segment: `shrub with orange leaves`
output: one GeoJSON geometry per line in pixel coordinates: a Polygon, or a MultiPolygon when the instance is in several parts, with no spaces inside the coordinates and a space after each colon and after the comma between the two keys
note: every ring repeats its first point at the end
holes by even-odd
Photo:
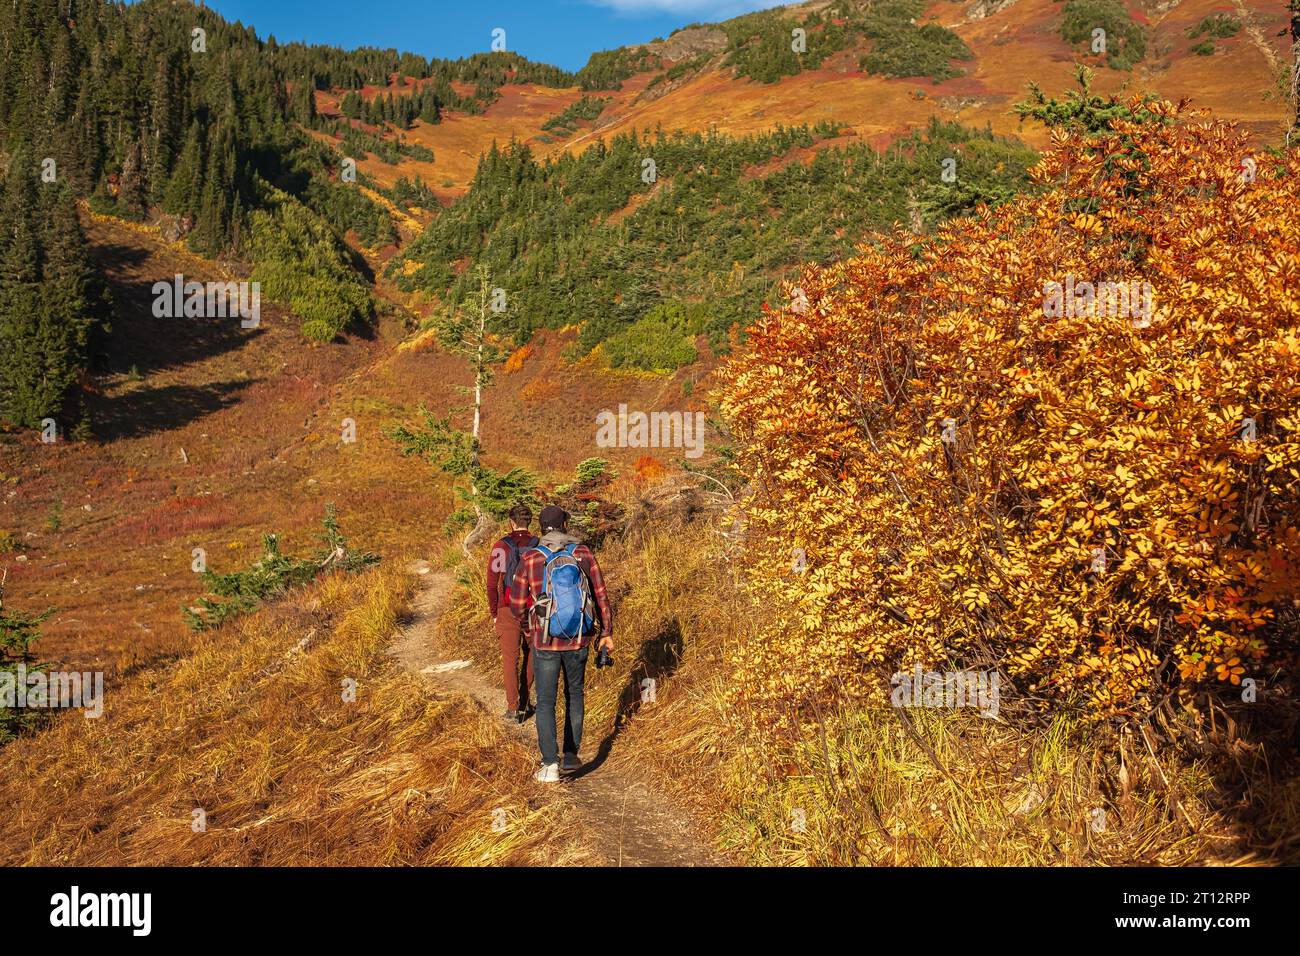
{"type": "Polygon", "coordinates": [[[720,396],[754,492],[745,503],[749,578],[770,618],[761,636],[736,655],[736,693],[781,715],[834,694],[881,694],[881,675],[919,663],[999,667],[1004,696],[1043,706],[1081,705],[1094,717],[1140,713],[1164,693],[1264,674],[1265,661],[1288,657],[1296,648],[1300,527],[1300,152],[1254,155],[1239,131],[1164,102],[1149,123],[1116,122],[1109,134],[1091,140],[1060,131],[1034,174],[1041,190],[919,237],[903,231],[870,237],[848,262],[804,269],[785,309],[768,309],[726,374],[720,396]]]}
{"type": "Polygon", "coordinates": [[[655,481],[661,478],[666,472],[665,466],[657,459],[649,455],[644,455],[639,457],[635,463],[634,472],[636,481],[655,481]]]}
{"type": "Polygon", "coordinates": [[[527,360],[533,353],[533,348],[530,344],[526,344],[514,350],[505,363],[502,370],[506,373],[510,373],[519,371],[527,360]]]}

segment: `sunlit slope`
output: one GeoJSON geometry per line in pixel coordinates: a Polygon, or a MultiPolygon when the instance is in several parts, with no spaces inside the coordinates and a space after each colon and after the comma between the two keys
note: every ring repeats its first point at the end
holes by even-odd
{"type": "MultiPolygon", "coordinates": [[[[963,75],[936,82],[927,77],[888,78],[863,72],[859,64],[863,43],[834,53],[818,66],[772,83],[754,82],[725,64],[727,39],[723,26],[696,26],[639,48],[660,57],[663,67],[634,74],[615,90],[553,89],[535,84],[502,86],[499,99],[478,116],[448,110],[439,125],[417,121],[404,139],[434,150],[434,161],[387,164],[370,155],[359,167],[385,186],[402,176],[420,175],[445,201],[465,191],[481,154],[493,142],[526,141],[542,156],[579,148],[634,128],[749,133],[774,127],[837,120],[879,144],[925,124],[932,115],[1022,136],[1035,146],[1047,144],[1043,129],[1022,125],[1011,109],[1033,81],[1049,91],[1069,87],[1078,62],[1098,67],[1097,92],[1153,90],[1172,101],[1187,97],[1221,117],[1240,121],[1259,142],[1278,138],[1288,113],[1278,80],[1289,59],[1286,9],[1283,1],[1143,0],[1126,4],[1133,20],[1147,31],[1146,57],[1131,70],[1109,69],[1083,45],[1071,45],[1061,37],[1062,5],[1058,0],[937,0],[928,4],[920,21],[938,23],[958,34],[974,56],[957,64],[963,75]],[[556,136],[542,126],[585,95],[609,100],[596,120],[579,122],[572,136],[556,136]],[[1191,32],[1207,17],[1221,14],[1238,18],[1243,26],[1234,36],[1215,40],[1212,55],[1197,55],[1191,32]],[[691,62],[698,64],[674,79],[671,68],[691,62]]],[[[415,84],[363,88],[362,97],[408,93],[415,84]]],[[[318,109],[336,115],[340,92],[318,92],[318,109]]],[[[829,6],[818,0],[788,8],[791,16],[829,6]]]]}

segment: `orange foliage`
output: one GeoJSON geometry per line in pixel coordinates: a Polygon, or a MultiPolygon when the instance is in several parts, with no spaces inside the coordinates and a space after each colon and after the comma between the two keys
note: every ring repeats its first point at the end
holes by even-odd
{"type": "Polygon", "coordinates": [[[504,364],[503,368],[504,372],[509,373],[515,372],[521,369],[526,360],[532,355],[533,349],[531,345],[525,344],[517,349],[512,353],[504,364]]]}
{"type": "Polygon", "coordinates": [[[542,376],[533,379],[522,386],[516,394],[517,401],[528,404],[540,404],[561,394],[564,390],[564,383],[554,376],[542,376]]]}
{"type": "Polygon", "coordinates": [[[662,476],[666,470],[663,464],[657,459],[648,455],[643,455],[636,460],[635,467],[635,476],[638,481],[652,481],[662,476]]]}
{"type": "Polygon", "coordinates": [[[778,713],[823,696],[880,692],[879,669],[948,662],[1001,669],[1004,696],[1046,704],[1079,703],[1094,717],[1139,712],[1167,690],[1263,675],[1262,663],[1295,652],[1300,548],[1300,153],[1253,156],[1254,176],[1244,175],[1247,139],[1230,125],[1191,119],[1180,106],[1160,105],[1168,124],[1122,124],[1099,142],[1060,134],[1034,174],[1043,190],[920,237],[904,232],[872,237],[850,261],[804,271],[786,310],[769,310],[723,379],[723,406],[740,444],[740,462],[756,490],[747,502],[749,579],[772,617],[764,633],[737,657],[737,689],[778,713]],[[1139,315],[1112,297],[1080,310],[1051,308],[1048,282],[1150,282],[1154,308],[1139,315]]]}

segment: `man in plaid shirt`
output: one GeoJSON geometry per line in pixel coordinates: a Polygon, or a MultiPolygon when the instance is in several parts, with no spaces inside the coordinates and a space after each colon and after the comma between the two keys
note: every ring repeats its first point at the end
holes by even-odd
{"type": "Polygon", "coordinates": [[[591,550],[568,533],[568,514],[554,505],[541,509],[540,522],[542,533],[540,545],[555,553],[574,543],[573,557],[587,578],[598,617],[591,632],[572,638],[554,637],[543,645],[544,623],[531,610],[544,588],[546,559],[542,551],[533,549],[522,554],[509,589],[511,609],[521,620],[527,612],[537,694],[536,719],[542,766],[534,778],[541,782],[557,782],[561,770],[572,771],[582,766],[578,757],[583,727],[585,670],[591,642],[599,633],[598,649],[613,650],[612,615],[602,574],[591,550]],[[566,697],[563,762],[562,767],[557,752],[555,706],[558,694],[558,679],[562,670],[566,680],[566,697]]]}

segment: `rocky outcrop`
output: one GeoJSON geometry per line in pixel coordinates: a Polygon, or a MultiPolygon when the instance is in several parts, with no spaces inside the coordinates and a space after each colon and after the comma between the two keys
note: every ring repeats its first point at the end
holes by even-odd
{"type": "Polygon", "coordinates": [[[665,40],[654,42],[646,45],[645,50],[675,63],[689,60],[701,55],[711,55],[721,52],[727,46],[727,37],[725,31],[713,26],[699,26],[682,29],[665,40]]]}
{"type": "Polygon", "coordinates": [[[1015,4],[1018,0],[976,0],[967,7],[967,21],[974,21],[983,19],[1015,4]]]}

